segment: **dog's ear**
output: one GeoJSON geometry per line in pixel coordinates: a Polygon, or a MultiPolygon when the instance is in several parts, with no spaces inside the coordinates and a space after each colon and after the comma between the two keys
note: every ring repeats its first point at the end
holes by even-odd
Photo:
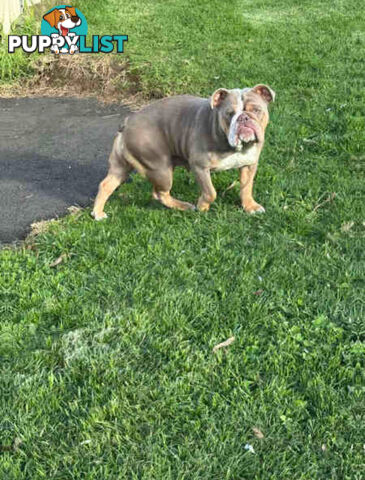
{"type": "Polygon", "coordinates": [[[67,7],[65,8],[67,12],[69,12],[72,17],[77,16],[78,16],[76,12],[76,11],[75,7],[67,7]]]}
{"type": "Polygon", "coordinates": [[[43,19],[49,23],[51,27],[56,27],[57,24],[59,19],[60,14],[58,10],[56,9],[55,9],[43,16],[43,19]]]}
{"type": "Polygon", "coordinates": [[[210,103],[212,109],[219,106],[229,93],[230,92],[226,89],[224,88],[220,88],[216,90],[211,97],[210,103]]]}
{"type": "Polygon", "coordinates": [[[269,86],[262,84],[258,84],[252,88],[252,91],[260,95],[267,103],[274,102],[276,94],[275,93],[269,86]]]}

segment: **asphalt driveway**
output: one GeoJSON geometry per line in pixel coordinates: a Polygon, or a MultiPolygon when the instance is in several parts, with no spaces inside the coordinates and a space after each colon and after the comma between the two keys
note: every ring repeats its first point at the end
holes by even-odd
{"type": "Polygon", "coordinates": [[[31,223],[64,215],[70,205],[88,206],[96,194],[98,184],[107,171],[107,159],[112,146],[113,138],[119,124],[128,113],[128,108],[117,105],[102,105],[94,99],[60,98],[31,98],[0,99],[0,242],[5,243],[24,238],[27,234],[31,223]]]}

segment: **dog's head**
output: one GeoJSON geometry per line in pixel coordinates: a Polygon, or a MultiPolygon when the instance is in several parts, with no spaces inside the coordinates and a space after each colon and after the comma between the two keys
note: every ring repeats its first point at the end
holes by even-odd
{"type": "Polygon", "coordinates": [[[61,9],[56,8],[47,14],[43,16],[43,19],[47,21],[50,25],[58,30],[60,34],[64,36],[68,34],[69,30],[81,24],[81,20],[76,12],[75,7],[66,7],[61,9]]]}
{"type": "Polygon", "coordinates": [[[275,93],[270,87],[260,84],[252,88],[238,89],[229,90],[222,88],[215,91],[211,98],[211,105],[212,109],[217,109],[220,125],[227,137],[230,146],[239,150],[246,144],[261,143],[264,141],[264,133],[269,120],[268,105],[275,100],[275,93]]]}

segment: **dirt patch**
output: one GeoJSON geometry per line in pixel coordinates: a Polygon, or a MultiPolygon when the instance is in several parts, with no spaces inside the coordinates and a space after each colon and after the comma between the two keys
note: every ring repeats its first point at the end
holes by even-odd
{"type": "Polygon", "coordinates": [[[138,76],[132,73],[128,60],[121,61],[116,55],[100,55],[84,54],[82,55],[45,55],[37,59],[33,64],[34,76],[27,80],[9,85],[0,86],[0,96],[8,98],[14,97],[35,96],[58,97],[62,96],[93,97],[104,103],[110,103],[121,102],[131,108],[138,108],[147,102],[142,95],[138,76]]]}
{"type": "Polygon", "coordinates": [[[37,236],[48,231],[50,225],[56,221],[56,219],[50,219],[48,220],[41,220],[37,222],[32,223],[30,226],[30,231],[26,239],[27,241],[32,242],[36,236],[37,236]]]}

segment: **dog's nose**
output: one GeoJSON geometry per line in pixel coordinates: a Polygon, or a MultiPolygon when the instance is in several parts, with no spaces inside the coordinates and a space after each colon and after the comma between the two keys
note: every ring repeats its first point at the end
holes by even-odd
{"type": "Polygon", "coordinates": [[[250,118],[247,113],[243,112],[238,118],[237,121],[243,123],[247,122],[250,118]]]}
{"type": "Polygon", "coordinates": [[[79,17],[77,16],[72,16],[71,19],[74,23],[77,23],[79,21],[79,17]]]}

